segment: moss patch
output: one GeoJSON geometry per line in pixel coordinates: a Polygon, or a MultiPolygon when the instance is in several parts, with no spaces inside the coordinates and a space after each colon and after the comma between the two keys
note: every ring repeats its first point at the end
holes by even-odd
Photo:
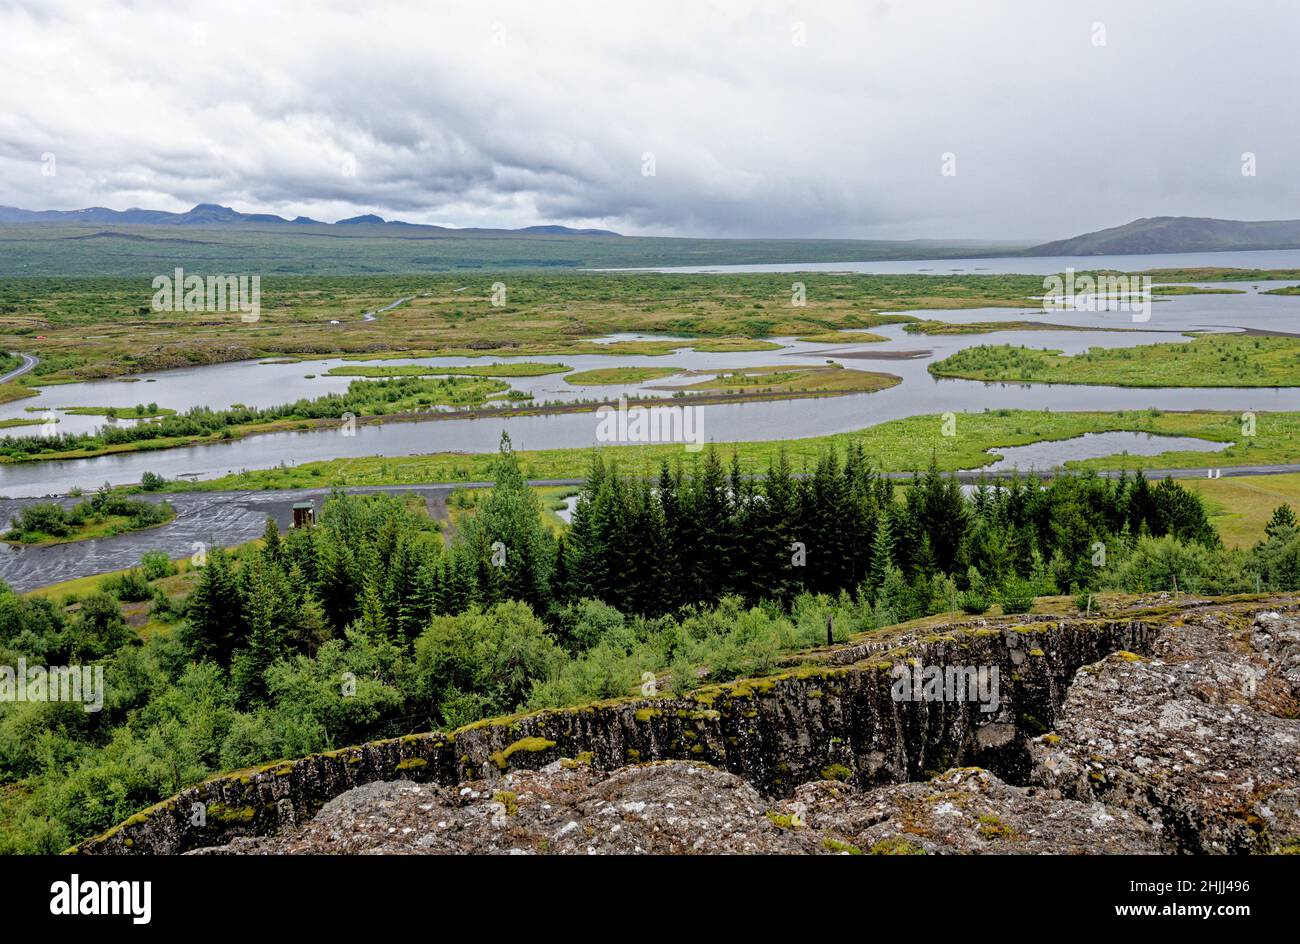
{"type": "Polygon", "coordinates": [[[835,763],[827,766],[821,770],[821,777],[826,780],[844,781],[850,779],[853,774],[852,769],[842,764],[835,763]]]}
{"type": "Polygon", "coordinates": [[[492,754],[491,759],[498,768],[504,771],[509,765],[510,758],[515,754],[520,752],[535,753],[547,750],[556,746],[556,742],[539,737],[525,737],[516,741],[503,750],[492,754]]]}
{"type": "Polygon", "coordinates": [[[921,846],[901,838],[891,838],[874,843],[870,848],[870,855],[926,855],[926,850],[921,846]]]}

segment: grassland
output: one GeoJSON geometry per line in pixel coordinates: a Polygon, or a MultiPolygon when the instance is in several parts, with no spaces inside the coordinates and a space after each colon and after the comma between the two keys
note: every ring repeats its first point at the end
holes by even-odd
{"type": "MultiPolygon", "coordinates": [[[[0,388],[0,401],[28,394],[27,387],[78,380],[125,377],[146,371],[247,359],[345,357],[357,361],[442,355],[521,358],[533,355],[597,354],[666,355],[685,347],[712,352],[775,350],[774,337],[794,337],[829,343],[865,342],[874,326],[917,321],[908,311],[983,308],[1027,308],[1042,291],[1042,277],[1011,275],[877,275],[799,272],[807,303],[792,305],[791,275],[775,273],[711,274],[520,272],[347,276],[263,272],[261,317],[256,323],[242,323],[237,314],[152,311],[152,278],[0,278],[0,350],[29,352],[41,358],[35,370],[0,388]],[[410,301],[369,321],[361,318],[398,298],[410,301]],[[619,334],[662,336],[597,344],[596,339],[619,334]],[[506,304],[493,304],[493,283],[506,285],[506,304]],[[842,331],[864,332],[860,339],[834,334],[842,331]]],[[[1265,277],[1263,273],[1222,271],[1223,278],[1265,277]]]]}
{"type": "Polygon", "coordinates": [[[1151,289],[1151,295],[1179,296],[1192,295],[1213,295],[1246,294],[1246,290],[1220,287],[1214,287],[1191,285],[1154,285],[1151,289]]]}
{"type": "Polygon", "coordinates": [[[1109,349],[1094,347],[1085,353],[1065,357],[1060,351],[1012,346],[982,346],[966,348],[930,366],[929,371],[936,376],[988,381],[1106,385],[1144,387],[1267,387],[1300,386],[1300,339],[1214,335],[1199,337],[1190,342],[1109,349]]]}
{"type": "MultiPolygon", "coordinates": [[[[1235,444],[1220,453],[1176,452],[1154,457],[1124,456],[1074,463],[1070,466],[1119,469],[1225,467],[1295,462],[1300,455],[1300,412],[1258,413],[1254,436],[1243,436],[1240,415],[1218,412],[1187,412],[1137,411],[1057,413],[1045,411],[999,410],[957,415],[955,436],[943,436],[944,420],[940,415],[922,415],[891,421],[856,432],[791,440],[717,444],[727,455],[735,451],[745,472],[762,473],[783,450],[797,469],[810,467],[827,448],[858,440],[877,467],[885,471],[904,472],[927,467],[932,459],[941,470],[977,469],[998,459],[997,448],[1068,439],[1090,432],[1131,431],[1200,438],[1235,444]]],[[[175,491],[296,488],[490,480],[492,454],[437,453],[420,456],[345,458],[263,470],[251,470],[207,481],[170,483],[168,488],[175,491]]],[[[517,450],[526,476],[536,479],[584,477],[589,465],[592,449],[517,450]]],[[[656,472],[661,462],[693,461],[680,445],[603,446],[604,456],[618,459],[628,472],[656,472]]]]}
{"type": "Polygon", "coordinates": [[[652,380],[660,379],[682,373],[682,368],[664,367],[614,367],[593,369],[572,373],[564,378],[566,383],[581,386],[593,386],[641,383],[652,380]]]}
{"type": "Polygon", "coordinates": [[[657,389],[681,390],[689,393],[712,392],[726,392],[742,395],[785,393],[795,395],[815,393],[854,393],[873,392],[896,385],[902,379],[890,374],[848,369],[839,364],[830,364],[825,366],[796,368],[781,366],[763,366],[726,371],[711,375],[708,379],[689,384],[665,386],[657,389]]]}
{"type": "MultiPolygon", "coordinates": [[[[569,342],[546,342],[502,348],[473,348],[469,347],[393,352],[348,353],[340,355],[346,361],[369,361],[437,357],[467,357],[508,356],[513,357],[567,355],[628,356],[658,357],[671,355],[681,350],[692,350],[706,353],[778,350],[783,346],[779,343],[759,340],[721,339],[714,341],[695,339],[676,340],[666,338],[608,341],[584,340],[569,342]]],[[[316,359],[303,357],[297,360],[316,359]]]]}
{"type": "Polygon", "coordinates": [[[802,342],[824,344],[850,344],[882,342],[888,340],[883,336],[875,333],[863,331],[829,331],[797,337],[797,340],[802,342]]]}
{"type": "Polygon", "coordinates": [[[5,403],[20,399],[37,395],[37,391],[18,383],[11,382],[9,383],[0,384],[0,403],[5,403]]]}
{"type": "Polygon", "coordinates": [[[350,376],[370,378],[441,375],[464,376],[478,376],[504,378],[533,377],[567,372],[573,368],[561,364],[530,362],[513,362],[449,367],[436,365],[344,365],[330,368],[327,373],[333,376],[350,376]]]}
{"type": "Polygon", "coordinates": [[[694,351],[702,353],[721,353],[754,352],[777,350],[781,349],[782,345],[776,342],[739,337],[731,337],[712,340],[698,341],[690,345],[694,351]]]}
{"type": "Polygon", "coordinates": [[[176,411],[169,408],[159,407],[155,404],[126,407],[102,406],[86,406],[60,407],[58,411],[72,415],[93,415],[110,417],[118,419],[148,419],[166,416],[175,415],[176,411]]]}
{"type": "Polygon", "coordinates": [[[1173,268],[1142,270],[1134,274],[1151,276],[1154,283],[1187,282],[1201,283],[1223,281],[1253,282],[1275,280],[1300,280],[1300,269],[1248,269],[1217,267],[1199,267],[1197,268],[1173,268]]]}
{"type": "Polygon", "coordinates": [[[3,539],[10,546],[36,547],[72,543],[158,527],[167,524],[175,517],[175,510],[169,510],[164,519],[141,526],[136,519],[125,515],[109,515],[97,518],[89,519],[83,524],[75,528],[71,534],[58,536],[41,533],[20,533],[10,530],[3,539]]]}
{"type": "Polygon", "coordinates": [[[1187,479],[1182,483],[1195,491],[1205,500],[1212,522],[1227,546],[1249,548],[1263,538],[1263,531],[1274,510],[1281,504],[1288,504],[1294,509],[1300,509],[1300,473],[1212,479],[1187,479]]]}
{"type": "Polygon", "coordinates": [[[909,323],[903,327],[905,331],[912,334],[933,335],[939,336],[980,334],[1002,331],[1033,331],[1040,330],[1063,331],[1095,331],[1099,330],[1114,331],[1123,331],[1129,329],[1111,328],[1100,328],[1052,324],[1047,322],[1022,320],[955,323],[931,320],[923,320],[909,323]]]}

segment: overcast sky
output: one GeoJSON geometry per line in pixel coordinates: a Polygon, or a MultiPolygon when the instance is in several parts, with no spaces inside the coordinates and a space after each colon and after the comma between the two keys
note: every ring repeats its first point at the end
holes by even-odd
{"type": "Polygon", "coordinates": [[[553,222],[665,235],[1056,238],[1158,214],[1247,219],[1300,218],[1300,138],[1295,119],[1300,82],[1300,4],[1291,1],[1057,0],[808,0],[802,3],[683,0],[361,2],[0,0],[0,203],[34,209],[67,209],[93,205],[181,210],[199,202],[330,220],[365,212],[417,222],[510,227],[553,222]],[[1255,154],[1255,176],[1242,175],[1243,152],[1255,154]]]}

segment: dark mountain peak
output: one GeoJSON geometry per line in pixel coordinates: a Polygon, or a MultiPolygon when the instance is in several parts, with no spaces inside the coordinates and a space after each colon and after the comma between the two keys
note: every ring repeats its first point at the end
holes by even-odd
{"type": "Polygon", "coordinates": [[[536,225],[515,230],[521,233],[552,235],[583,236],[619,236],[616,232],[601,229],[573,228],[561,225],[536,225]]]}
{"type": "Polygon", "coordinates": [[[241,222],[247,219],[246,215],[236,211],[232,208],[210,203],[200,203],[187,212],[180,215],[178,222],[189,223],[220,222],[241,222]]]}
{"type": "Polygon", "coordinates": [[[275,224],[289,222],[276,214],[250,214],[237,211],[230,207],[202,202],[186,213],[178,215],[176,222],[183,223],[270,223],[275,224]]]}
{"type": "Polygon", "coordinates": [[[382,217],[372,214],[367,214],[336,221],[336,225],[373,224],[383,224],[386,222],[382,217]]]}
{"type": "Polygon", "coordinates": [[[1300,248],[1300,220],[1241,221],[1196,217],[1159,216],[1138,219],[1122,225],[1036,246],[1024,253],[1033,256],[1058,256],[1153,253],[1236,251],[1300,248]]]}

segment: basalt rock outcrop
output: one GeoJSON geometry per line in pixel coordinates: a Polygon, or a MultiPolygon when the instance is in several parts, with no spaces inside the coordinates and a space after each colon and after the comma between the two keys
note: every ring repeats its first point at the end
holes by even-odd
{"type": "Polygon", "coordinates": [[[1131,810],[1157,825],[1175,851],[1199,853],[1300,852],[1300,637],[1300,616],[1264,610],[1253,616],[1225,611],[1191,614],[1154,639],[1145,657],[1120,653],[1082,670],[1069,690],[1054,731],[1032,744],[1032,781],[1064,796],[1131,810]]]}
{"type": "Polygon", "coordinates": [[[1107,809],[1102,803],[1043,798],[976,768],[956,769],[931,780],[861,791],[849,784],[830,781],[801,786],[790,799],[772,802],[737,775],[688,761],[663,761],[605,772],[571,762],[453,787],[399,781],[361,786],[331,801],[302,828],[276,837],[236,838],[224,846],[199,850],[193,854],[859,854],[1105,852],[1143,854],[1163,851],[1158,831],[1132,812],[1107,809]]]}
{"type": "Polygon", "coordinates": [[[936,630],[886,633],[820,653],[814,661],[768,677],[706,687],[686,697],[625,699],[481,722],[448,734],[412,735],[218,777],[185,791],[79,847],[86,853],[302,852],[1068,852],[1289,851],[1297,846],[1300,625],[1293,600],[1178,607],[1106,619],[1032,618],[963,621],[936,630]],[[906,667],[997,669],[997,698],[899,699],[898,675],[906,667]]]}

